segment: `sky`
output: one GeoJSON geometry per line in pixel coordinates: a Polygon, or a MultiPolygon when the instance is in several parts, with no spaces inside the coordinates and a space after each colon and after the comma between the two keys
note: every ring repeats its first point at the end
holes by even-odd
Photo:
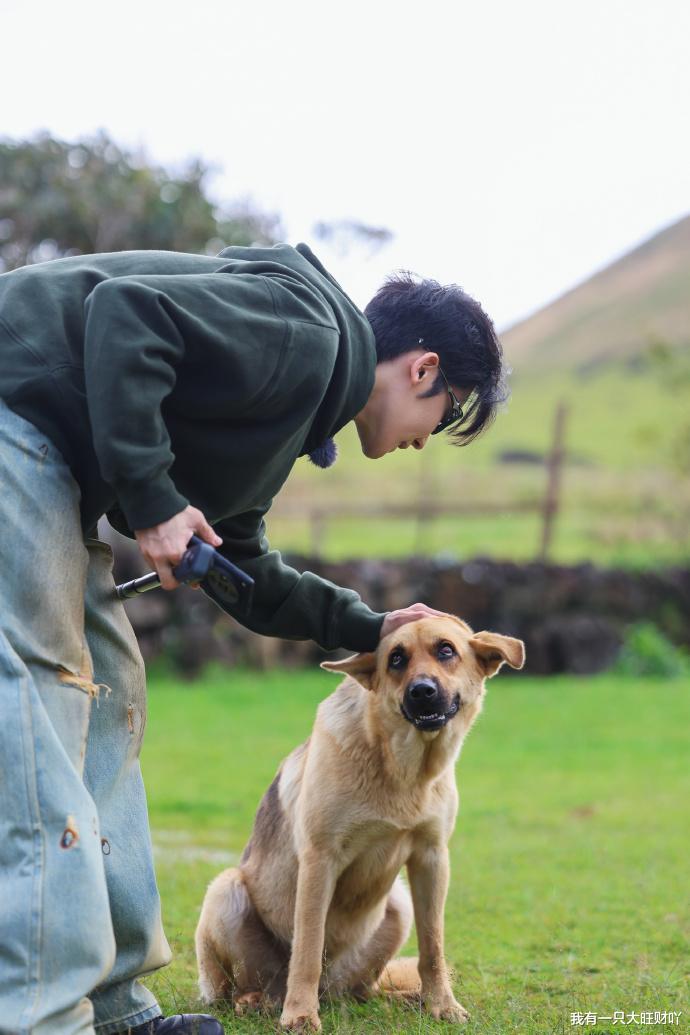
{"type": "Polygon", "coordinates": [[[3,72],[0,135],[21,139],[43,130],[72,141],[104,129],[121,145],[144,150],[150,159],[176,170],[194,155],[215,166],[208,190],[219,203],[249,196],[258,207],[281,213],[288,242],[307,241],[362,307],[390,271],[400,268],[461,285],[479,299],[501,329],[526,316],[664,226],[690,212],[690,4],[685,0],[477,0],[348,2],[199,0],[120,0],[114,5],[82,0],[4,0],[0,9],[0,49],[3,72]],[[345,218],[389,228],[394,241],[371,257],[361,248],[343,256],[316,239],[313,224],[345,218]]]}

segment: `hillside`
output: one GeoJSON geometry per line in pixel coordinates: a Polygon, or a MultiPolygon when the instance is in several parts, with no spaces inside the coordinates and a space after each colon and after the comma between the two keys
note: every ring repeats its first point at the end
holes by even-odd
{"type": "Polygon", "coordinates": [[[651,344],[661,341],[677,346],[690,344],[690,215],[659,233],[533,315],[501,334],[506,353],[517,373],[557,368],[561,371],[590,371],[613,361],[632,360],[648,349],[651,344]]]}

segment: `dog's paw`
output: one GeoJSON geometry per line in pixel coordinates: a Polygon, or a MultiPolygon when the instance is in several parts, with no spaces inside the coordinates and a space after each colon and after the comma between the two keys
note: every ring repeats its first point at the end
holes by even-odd
{"type": "Polygon", "coordinates": [[[259,1011],[265,1008],[266,1002],[264,995],[261,991],[252,991],[239,994],[234,1000],[234,1009],[237,1016],[241,1017],[253,1012],[259,1011]]]}
{"type": "Polygon", "coordinates": [[[286,1001],[280,1019],[281,1029],[285,1031],[304,1032],[317,1032],[321,1030],[321,1024],[318,1013],[318,1004],[312,1005],[308,1002],[292,1002],[286,1001]]]}
{"type": "Polygon", "coordinates": [[[435,1020],[443,1020],[456,1023],[465,1023],[469,1018],[469,1012],[451,996],[438,1000],[429,1000],[425,1002],[426,1009],[435,1020]]]}

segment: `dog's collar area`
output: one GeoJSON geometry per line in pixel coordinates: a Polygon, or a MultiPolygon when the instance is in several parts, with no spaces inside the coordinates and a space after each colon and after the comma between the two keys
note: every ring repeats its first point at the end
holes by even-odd
{"type": "Polygon", "coordinates": [[[417,729],[423,731],[438,730],[442,728],[456,715],[460,708],[460,695],[456,694],[449,710],[444,713],[430,712],[426,714],[421,714],[415,717],[410,714],[405,707],[403,702],[401,702],[400,709],[403,717],[417,729]]]}

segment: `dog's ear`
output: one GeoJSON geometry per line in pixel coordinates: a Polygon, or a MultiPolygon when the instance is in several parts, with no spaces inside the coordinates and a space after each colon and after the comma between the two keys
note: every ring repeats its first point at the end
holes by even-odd
{"type": "Polygon", "coordinates": [[[334,662],[327,661],[321,662],[320,668],[333,672],[350,675],[366,689],[373,690],[373,681],[376,670],[376,656],[375,652],[357,654],[343,660],[334,662]]]}
{"type": "Polygon", "coordinates": [[[470,640],[469,644],[474,650],[488,678],[493,676],[505,661],[515,670],[523,667],[525,659],[524,644],[521,640],[487,631],[477,632],[470,640]]]}

